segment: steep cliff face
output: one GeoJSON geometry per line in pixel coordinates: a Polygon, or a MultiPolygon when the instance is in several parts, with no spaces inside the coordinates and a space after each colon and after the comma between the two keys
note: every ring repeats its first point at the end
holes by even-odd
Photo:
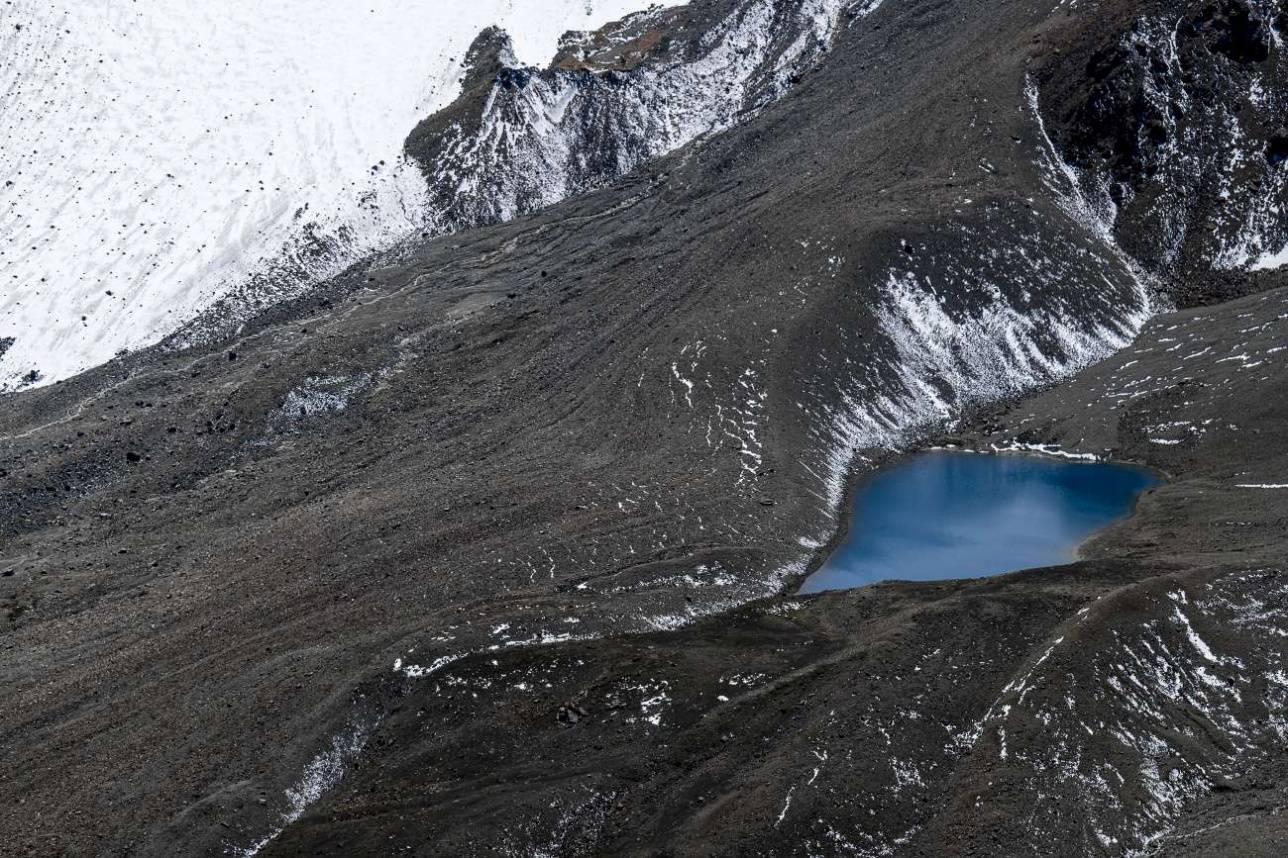
{"type": "Polygon", "coordinates": [[[1080,15],[1052,31],[1051,40],[1064,50],[1048,57],[1036,70],[1044,111],[1058,147],[1078,173],[1079,182],[1126,251],[1149,270],[1173,283],[1181,302],[1203,301],[1257,289],[1263,272],[1288,264],[1288,125],[1288,64],[1284,57],[1285,14],[1278,4],[1264,0],[1105,4],[1101,19],[1080,15]]]}
{"type": "Polygon", "coordinates": [[[381,256],[387,264],[405,258],[424,240],[526,215],[606,184],[703,136],[723,131],[747,120],[789,91],[827,50],[838,31],[878,8],[883,0],[700,0],[639,12],[592,31],[569,31],[562,36],[552,62],[544,69],[522,63],[514,52],[511,36],[499,26],[483,29],[466,52],[458,98],[421,120],[407,137],[401,157],[372,167],[372,176],[384,184],[361,194],[359,208],[365,220],[385,225],[374,238],[354,223],[315,222],[302,210],[302,224],[268,261],[170,338],[167,347],[181,349],[226,335],[269,307],[299,294],[364,256],[381,256]]]}
{"type": "Polygon", "coordinates": [[[421,166],[429,182],[431,203],[428,229],[441,232],[507,220],[601,185],[699,137],[731,127],[782,95],[826,51],[837,27],[880,6],[880,0],[853,7],[844,0],[700,0],[687,6],[638,13],[595,32],[567,34],[552,65],[543,70],[517,65],[503,31],[485,30],[471,48],[463,94],[455,104],[421,122],[407,140],[406,150],[421,166]]]}

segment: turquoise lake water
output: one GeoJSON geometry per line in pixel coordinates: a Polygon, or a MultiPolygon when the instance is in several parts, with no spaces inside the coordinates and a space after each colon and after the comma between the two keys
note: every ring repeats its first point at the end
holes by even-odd
{"type": "Polygon", "coordinates": [[[844,541],[800,589],[802,593],[851,588],[885,580],[935,580],[986,576],[1015,570],[1072,563],[1077,547],[1090,535],[1131,511],[1140,493],[1162,481],[1142,468],[1106,463],[1084,463],[1037,456],[932,452],[920,454],[865,479],[856,489],[850,530],[844,541]]]}

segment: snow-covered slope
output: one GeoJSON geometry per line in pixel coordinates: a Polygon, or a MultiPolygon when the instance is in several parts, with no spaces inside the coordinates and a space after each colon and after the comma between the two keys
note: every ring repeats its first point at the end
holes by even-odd
{"type": "Polygon", "coordinates": [[[124,4],[103,0],[69,3],[19,0],[0,9],[0,281],[0,390],[61,379],[165,335],[254,274],[268,270],[288,278],[315,278],[388,243],[421,220],[425,180],[401,156],[404,138],[417,120],[452,102],[458,95],[465,51],[482,28],[496,24],[510,32],[520,62],[545,63],[567,29],[590,29],[648,4],[642,0],[395,0],[365,5],[342,0],[292,0],[124,4]]]}

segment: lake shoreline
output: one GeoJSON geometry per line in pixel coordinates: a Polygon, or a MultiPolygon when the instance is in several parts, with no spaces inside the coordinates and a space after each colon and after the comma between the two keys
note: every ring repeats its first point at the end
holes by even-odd
{"type": "Polygon", "coordinates": [[[989,576],[1076,561],[1079,545],[1131,514],[1139,494],[1161,481],[1150,471],[1129,466],[1035,455],[977,454],[973,451],[923,450],[868,472],[856,483],[847,505],[850,524],[796,591],[805,596],[828,589],[847,589],[887,580],[940,580],[989,576]],[[856,517],[866,518],[866,524],[856,524],[856,517]],[[1041,537],[1042,526],[1053,532],[1041,537]]]}

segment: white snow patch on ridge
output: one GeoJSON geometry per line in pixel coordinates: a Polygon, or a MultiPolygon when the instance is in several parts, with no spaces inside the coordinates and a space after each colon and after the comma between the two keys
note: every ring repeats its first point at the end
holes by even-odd
{"type": "Polygon", "coordinates": [[[1268,252],[1264,253],[1250,264],[1250,269],[1255,271],[1270,270],[1281,268],[1288,264],[1288,246],[1275,253],[1268,252]]]}
{"type": "Polygon", "coordinates": [[[455,99],[466,49],[481,29],[496,23],[511,33],[519,61],[544,65],[564,30],[594,28],[648,4],[646,0],[386,0],[372,5],[340,0],[230,0],[215,4],[194,0],[142,5],[90,0],[69,4],[20,0],[0,10],[0,190],[0,336],[16,340],[0,358],[0,391],[20,386],[33,369],[46,384],[108,360],[119,350],[145,346],[175,329],[308,236],[307,227],[340,250],[317,261],[296,257],[312,276],[325,276],[358,256],[386,246],[415,225],[425,200],[422,175],[401,158],[403,140],[418,120],[455,99]]]}
{"type": "Polygon", "coordinates": [[[331,747],[317,754],[307,766],[298,782],[284,794],[289,806],[280,816],[280,822],[271,832],[245,848],[228,850],[240,858],[252,858],[273,840],[289,825],[301,818],[306,810],[340,782],[344,776],[347,763],[361,753],[369,737],[369,729],[359,725],[350,728],[332,738],[331,747]]]}

